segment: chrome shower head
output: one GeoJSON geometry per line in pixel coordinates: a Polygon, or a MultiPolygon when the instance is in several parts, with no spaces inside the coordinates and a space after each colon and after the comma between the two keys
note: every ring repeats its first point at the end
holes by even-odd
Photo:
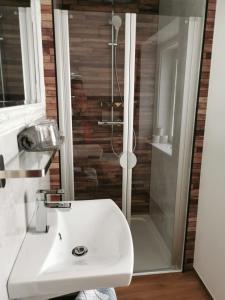
{"type": "Polygon", "coordinates": [[[122,20],[120,16],[116,15],[113,15],[112,18],[111,23],[115,30],[115,44],[117,44],[118,38],[119,30],[122,24],[122,20]]]}
{"type": "Polygon", "coordinates": [[[122,24],[122,22],[121,17],[117,15],[113,15],[112,18],[112,24],[114,27],[117,32],[120,28],[122,24]]]}

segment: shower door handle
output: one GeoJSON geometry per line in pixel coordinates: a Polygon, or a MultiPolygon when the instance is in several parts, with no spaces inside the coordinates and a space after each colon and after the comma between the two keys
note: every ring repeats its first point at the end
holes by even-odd
{"type": "Polygon", "coordinates": [[[136,166],[137,162],[137,158],[135,154],[136,153],[130,152],[123,152],[120,157],[120,164],[122,168],[127,169],[125,168],[129,169],[133,169],[136,166]]]}

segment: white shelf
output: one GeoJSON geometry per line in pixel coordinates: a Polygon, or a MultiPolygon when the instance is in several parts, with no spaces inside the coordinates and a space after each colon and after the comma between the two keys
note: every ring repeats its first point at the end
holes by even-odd
{"type": "Polygon", "coordinates": [[[25,178],[40,177],[44,177],[47,173],[52,161],[53,161],[56,150],[53,151],[34,152],[30,152],[22,151],[19,154],[8,163],[5,166],[4,170],[0,170],[0,179],[15,178],[25,178]]]}
{"type": "Polygon", "coordinates": [[[152,143],[152,146],[171,156],[172,156],[172,145],[170,144],[152,143]]]}

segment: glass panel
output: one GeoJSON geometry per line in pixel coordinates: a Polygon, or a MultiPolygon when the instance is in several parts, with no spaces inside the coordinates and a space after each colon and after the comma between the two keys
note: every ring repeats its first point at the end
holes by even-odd
{"type": "MultiPolygon", "coordinates": [[[[69,10],[69,29],[71,76],[73,144],[75,200],[102,198],[111,198],[121,207],[123,187],[128,196],[132,190],[132,197],[127,199],[127,209],[126,214],[131,222],[131,229],[133,237],[135,258],[134,262],[135,272],[149,272],[170,269],[180,269],[182,264],[182,251],[184,240],[185,214],[192,140],[191,134],[194,121],[194,109],[196,105],[205,5],[205,0],[193,1],[109,1],[98,0],[94,1],[83,0],[77,1],[68,0],[55,7],[69,10]],[[128,141],[123,145],[123,129],[121,122],[126,121],[123,115],[124,98],[123,94],[124,86],[125,12],[133,12],[128,25],[133,29],[135,15],[137,18],[136,31],[136,46],[129,50],[131,54],[136,47],[134,98],[129,100],[129,104],[125,111],[129,110],[134,99],[134,129],[129,127],[128,141]],[[132,183],[130,177],[131,169],[125,169],[128,175],[128,182],[122,182],[122,170],[119,160],[122,149],[126,149],[133,135],[134,151],[137,158],[137,164],[132,170],[132,183]],[[112,126],[107,122],[118,122],[112,126]],[[131,203],[131,216],[128,214],[131,203]]],[[[133,45],[132,41],[134,30],[126,36],[129,45],[133,45]]],[[[132,60],[129,56],[130,62],[127,73],[131,70],[132,60]]]]}
{"type": "Polygon", "coordinates": [[[192,124],[188,123],[191,114],[193,119],[195,105],[197,94],[198,70],[200,62],[201,42],[203,27],[203,18],[160,16],[137,14],[136,56],[134,126],[136,141],[135,153],[137,157],[137,164],[133,171],[132,184],[131,215],[131,227],[134,241],[135,257],[135,272],[146,272],[154,270],[181,268],[181,260],[177,259],[176,252],[183,251],[175,248],[177,236],[176,228],[179,216],[176,212],[178,201],[182,201],[184,210],[186,198],[179,198],[178,190],[182,188],[178,183],[182,160],[182,143],[189,138],[189,145],[193,141],[185,132],[192,129],[192,124]],[[191,78],[188,72],[191,63],[195,78],[191,78]],[[188,98],[189,92],[196,97],[188,98]]]}
{"type": "Polygon", "coordinates": [[[122,151],[123,133],[123,125],[110,125],[104,122],[123,122],[123,85],[124,63],[124,22],[125,18],[124,14],[117,14],[113,21],[118,22],[118,31],[114,28],[112,33],[112,13],[108,12],[76,11],[69,12],[69,31],[70,51],[71,73],[71,89],[73,118],[72,122],[73,134],[74,175],[75,199],[78,200],[84,199],[111,198],[121,207],[122,201],[122,169],[119,162],[119,156],[122,151]],[[112,34],[114,42],[119,45],[112,46],[112,34]],[[112,95],[112,76],[114,81],[113,88],[113,98],[112,95]]]}

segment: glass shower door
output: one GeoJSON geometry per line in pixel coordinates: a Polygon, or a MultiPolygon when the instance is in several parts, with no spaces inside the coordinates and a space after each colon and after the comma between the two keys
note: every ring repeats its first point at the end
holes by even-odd
{"type": "Polygon", "coordinates": [[[137,273],[147,273],[181,269],[185,230],[186,214],[193,132],[197,94],[203,26],[203,18],[171,16],[141,13],[116,13],[112,10],[105,11],[84,10],[55,11],[56,37],[57,70],[61,127],[66,133],[66,141],[61,150],[62,182],[67,193],[66,199],[85,200],[111,198],[121,208],[130,225],[134,243],[135,264],[133,269],[137,273]]]}
{"type": "Polygon", "coordinates": [[[133,174],[128,178],[127,189],[131,191],[127,198],[127,218],[130,222],[134,242],[135,258],[135,272],[142,273],[156,270],[175,269],[181,269],[184,238],[185,218],[186,207],[187,203],[193,129],[198,83],[198,74],[200,62],[203,25],[202,19],[194,17],[189,18],[158,16],[153,16],[139,13],[136,17],[135,60],[134,100],[129,102],[129,106],[133,105],[133,128],[129,128],[129,132],[133,132],[133,152],[137,159],[137,164],[129,171],[133,174]]]}
{"type": "Polygon", "coordinates": [[[66,135],[67,145],[61,158],[70,170],[70,177],[65,171],[62,177],[64,187],[70,181],[70,192],[67,197],[74,195],[74,200],[99,199],[111,198],[122,209],[122,169],[120,163],[120,155],[123,149],[123,113],[124,105],[123,101],[124,81],[125,17],[124,13],[115,14],[110,11],[102,12],[85,10],[81,11],[72,10],[68,11],[55,10],[56,36],[59,47],[64,44],[66,49],[62,54],[61,60],[66,60],[66,66],[61,67],[63,75],[58,74],[64,82],[66,69],[66,82],[61,86],[60,90],[70,86],[61,102],[66,101],[66,106],[62,103],[61,108],[67,117],[61,115],[61,121],[70,133],[66,135]],[[67,119],[72,119],[72,123],[68,129],[67,119]],[[70,154],[70,163],[65,157],[70,154]],[[61,36],[58,35],[61,30],[61,36]]]}
{"type": "Polygon", "coordinates": [[[111,23],[113,16],[111,12],[80,12],[73,11],[69,15],[70,56],[72,111],[74,174],[74,192],[76,200],[91,199],[99,199],[110,198],[114,200],[121,209],[122,207],[122,170],[118,159],[122,150],[123,134],[123,94],[124,50],[124,14],[119,16],[121,23],[120,29],[118,35],[118,45],[114,45],[114,39],[115,31],[111,23]]]}

